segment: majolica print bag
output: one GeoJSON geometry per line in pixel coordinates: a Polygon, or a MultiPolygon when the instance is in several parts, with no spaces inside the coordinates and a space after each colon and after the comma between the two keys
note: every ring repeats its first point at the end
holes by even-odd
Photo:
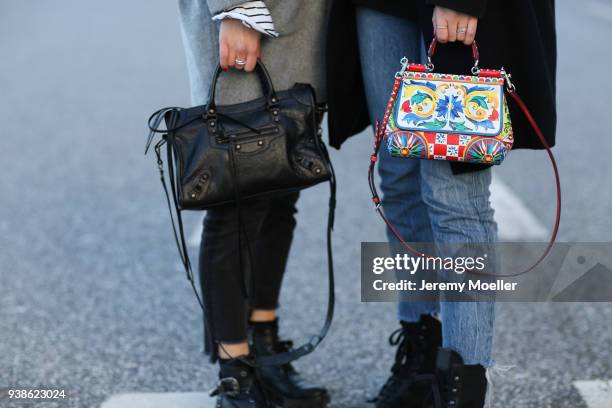
{"type": "Polygon", "coordinates": [[[478,50],[475,42],[472,47],[475,64],[472,70],[473,75],[461,75],[433,73],[433,65],[431,61],[436,45],[435,39],[430,48],[428,64],[410,64],[404,58],[402,70],[398,74],[402,79],[397,93],[393,95],[393,106],[385,129],[387,140],[387,147],[391,156],[491,164],[500,164],[512,147],[513,138],[511,121],[504,92],[504,85],[507,75],[503,70],[486,70],[478,68],[478,50]]]}
{"type": "Polygon", "coordinates": [[[479,69],[479,51],[475,41],[472,45],[473,65],[470,75],[435,73],[432,60],[438,41],[434,38],[429,48],[427,64],[410,63],[405,57],[401,62],[401,70],[395,74],[395,79],[391,94],[382,122],[377,124],[374,137],[374,151],[371,157],[368,175],[372,197],[377,211],[397,239],[412,252],[420,253],[403,239],[385,216],[374,179],[374,169],[381,145],[385,145],[391,156],[396,158],[441,160],[479,164],[497,165],[503,162],[513,144],[513,131],[507,102],[510,98],[516,103],[529,122],[549,156],[555,175],[557,202],[555,223],[548,246],[539,259],[528,270],[503,276],[518,275],[534,269],[548,254],[556,238],[560,220],[561,198],[559,174],[554,156],[535,120],[517,93],[510,74],[503,69],[479,69]]]}

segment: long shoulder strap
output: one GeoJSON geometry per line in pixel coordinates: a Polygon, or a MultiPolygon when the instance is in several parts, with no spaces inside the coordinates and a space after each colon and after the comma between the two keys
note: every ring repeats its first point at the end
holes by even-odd
{"type": "MultiPolygon", "coordinates": [[[[545,149],[550,160],[553,169],[556,189],[556,210],[554,226],[546,248],[541,255],[538,260],[525,270],[506,274],[489,273],[480,271],[471,271],[474,275],[479,275],[501,277],[509,277],[518,276],[529,272],[535,268],[547,257],[555,242],[559,227],[561,215],[561,188],[560,177],[555,157],[542,132],[529,110],[525,104],[516,92],[514,86],[509,86],[506,92],[517,104],[527,119],[538,138],[545,149]]],[[[404,239],[384,213],[381,200],[379,196],[374,178],[374,171],[382,141],[385,139],[385,134],[390,115],[402,80],[398,75],[395,80],[382,123],[376,123],[374,135],[374,149],[370,159],[368,174],[369,185],[372,195],[372,200],[375,206],[376,211],[392,233],[401,244],[413,253],[419,256],[428,256],[415,248],[404,239]]]]}
{"type": "Polygon", "coordinates": [[[561,213],[561,190],[560,175],[555,157],[540,128],[525,104],[512,86],[507,92],[507,93],[517,104],[529,122],[544,148],[548,156],[554,173],[556,197],[556,208],[554,225],[548,244],[546,248],[538,260],[530,267],[520,274],[529,272],[539,265],[546,257],[552,248],[557,236],[560,223],[561,213]]]}

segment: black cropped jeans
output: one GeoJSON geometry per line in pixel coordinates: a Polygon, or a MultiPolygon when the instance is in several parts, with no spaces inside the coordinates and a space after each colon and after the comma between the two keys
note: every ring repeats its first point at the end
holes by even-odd
{"type": "Polygon", "coordinates": [[[247,326],[250,313],[253,309],[273,310],[277,308],[282,281],[296,224],[295,215],[297,211],[296,204],[299,194],[298,192],[276,197],[242,202],[239,208],[243,226],[239,226],[236,206],[230,205],[208,210],[204,222],[204,228],[200,251],[199,266],[200,280],[208,315],[208,330],[206,330],[206,349],[214,361],[217,357],[217,342],[234,343],[245,341],[247,337],[247,326]]]}

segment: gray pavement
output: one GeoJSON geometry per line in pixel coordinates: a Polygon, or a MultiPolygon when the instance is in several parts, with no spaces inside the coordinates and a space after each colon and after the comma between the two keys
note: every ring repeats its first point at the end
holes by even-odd
{"type": "MultiPolygon", "coordinates": [[[[183,273],[179,269],[153,159],[143,157],[144,120],[156,107],[190,104],[175,2],[151,1],[34,1],[0,4],[0,111],[2,115],[0,150],[3,173],[0,180],[0,388],[65,387],[70,398],[59,404],[38,402],[35,406],[96,407],[114,394],[154,392],[201,392],[210,388],[216,374],[201,353],[201,318],[183,273]]],[[[609,67],[610,3],[589,1],[579,8],[559,0],[559,145],[557,151],[566,195],[560,241],[610,241],[612,224],[608,215],[612,194],[609,186],[611,139],[605,130],[612,125],[609,67]]],[[[384,230],[370,207],[365,172],[370,143],[368,131],[332,154],[338,171],[340,191],[335,243],[338,278],[336,324],[318,352],[297,365],[307,374],[327,381],[336,407],[365,406],[364,400],[375,393],[388,371],[393,350],[385,345],[388,333],[395,328],[394,305],[359,303],[359,242],[384,240],[384,230]]],[[[587,408],[573,381],[612,379],[612,308],[606,304],[504,304],[499,309],[495,356],[499,364],[516,366],[495,381],[494,407],[587,408]]],[[[323,185],[305,192],[300,201],[299,225],[282,300],[283,333],[299,340],[316,329],[323,318],[324,268],[322,260],[326,189],[323,185]]],[[[496,174],[545,227],[552,222],[553,189],[550,171],[542,152],[518,152],[496,174]]],[[[189,214],[189,233],[197,228],[198,214],[189,214]]],[[[24,406],[0,400],[0,407],[24,406]]]]}

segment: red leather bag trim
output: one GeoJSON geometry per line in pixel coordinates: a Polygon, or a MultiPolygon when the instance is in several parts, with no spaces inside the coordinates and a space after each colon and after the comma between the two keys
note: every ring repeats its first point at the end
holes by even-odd
{"type": "Polygon", "coordinates": [[[427,69],[425,64],[420,64],[412,63],[408,65],[408,69],[409,71],[422,72],[427,72],[427,69]]]}
{"type": "Polygon", "coordinates": [[[500,70],[488,69],[480,69],[479,74],[480,77],[495,77],[500,78],[501,76],[501,72],[500,70]]]}

